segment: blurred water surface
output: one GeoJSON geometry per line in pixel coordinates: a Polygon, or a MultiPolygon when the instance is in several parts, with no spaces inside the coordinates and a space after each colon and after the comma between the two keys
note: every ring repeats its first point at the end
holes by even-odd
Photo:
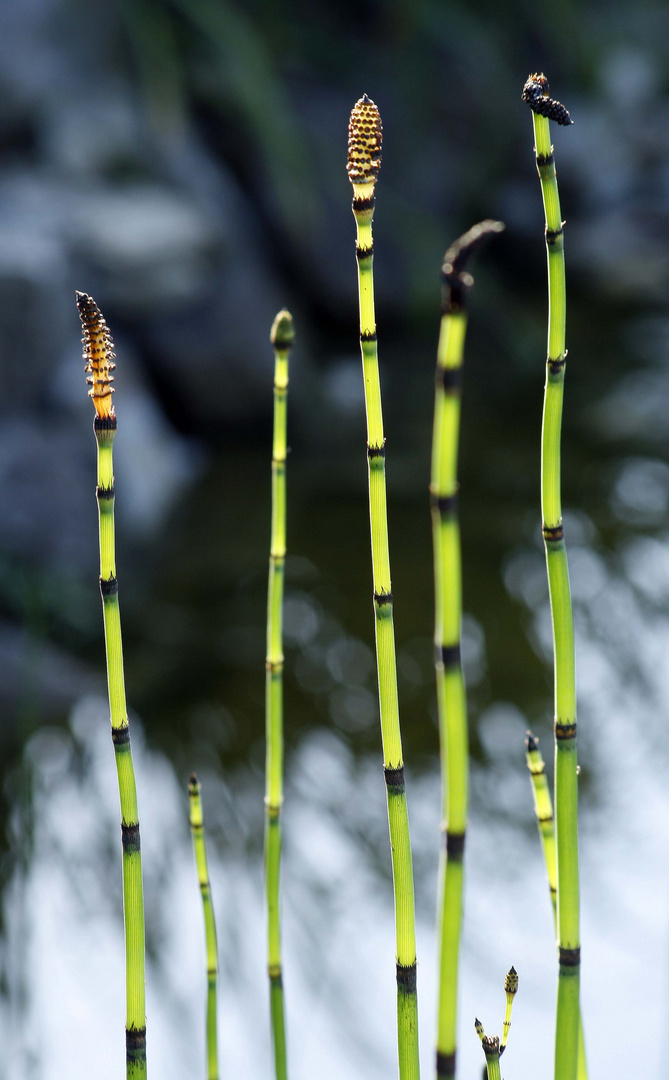
{"type": "Polygon", "coordinates": [[[519,1080],[551,1075],[555,961],[551,916],[524,762],[524,731],[531,725],[551,759],[551,642],[538,499],[539,435],[545,348],[545,255],[530,120],[518,99],[527,71],[544,68],[577,122],[554,135],[566,230],[569,314],[563,467],[565,519],[576,618],[581,762],[583,1001],[592,1080],[627,1073],[660,1079],[668,1015],[668,933],[669,485],[668,421],[669,29],[662,4],[515,6],[448,3],[342,5],[201,0],[82,5],[74,0],[7,0],[0,13],[0,722],[1,1080],[119,1075],[123,1067],[123,955],[117,793],[107,715],[96,560],[95,449],[81,366],[73,289],[92,291],[109,320],[118,352],[116,470],[119,581],[142,826],[148,921],[148,1048],[151,1073],[170,1079],[204,1072],[204,965],[200,908],[187,825],[186,779],[193,768],[202,780],[220,944],[222,1074],[253,1080],[270,1071],[262,882],[265,609],[269,531],[272,318],[282,303],[294,310],[298,336],[291,372],[286,640],[285,973],[292,1076],[384,1078],[395,1074],[393,911],[375,677],[362,390],[358,358],[354,236],[344,164],[347,111],[364,90],[381,105],[386,138],[375,225],[379,334],[388,453],[389,517],[403,733],[416,868],[421,1036],[426,1075],[431,1071],[434,1012],[434,916],[439,835],[438,751],[432,663],[432,578],[428,486],[440,257],[455,236],[481,217],[500,216],[508,230],[478,261],[466,361],[461,452],[465,664],[471,722],[472,785],[461,1011],[461,1076],[479,1075],[483,1061],[472,1018],[501,1029],[504,973],[513,962],[522,979],[505,1066],[519,1080]]]}

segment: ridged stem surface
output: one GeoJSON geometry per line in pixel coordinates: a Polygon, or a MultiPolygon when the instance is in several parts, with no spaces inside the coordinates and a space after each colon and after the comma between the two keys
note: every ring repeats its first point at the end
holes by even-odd
{"type": "Polygon", "coordinates": [[[201,797],[201,786],[193,773],[188,788],[190,825],[192,834],[197,874],[202,899],[205,933],[207,988],[206,1025],[207,1080],[218,1080],[217,1013],[217,995],[218,961],[216,926],[209,876],[201,797]]]}
{"type": "MultiPolygon", "coordinates": [[[[543,851],[554,921],[555,930],[557,935],[557,873],[554,816],[550,791],[545,772],[545,764],[536,740],[530,735],[527,742],[526,758],[532,785],[535,814],[543,851]]],[[[587,1080],[587,1065],[582,1017],[579,1022],[578,1063],[577,1076],[579,1080],[587,1080]]]]}
{"type": "Polygon", "coordinates": [[[287,445],[287,398],[289,375],[289,347],[281,347],[281,340],[275,346],[273,440],[272,463],[272,508],[268,592],[266,648],[266,713],[265,876],[267,915],[267,957],[270,992],[270,1013],[276,1080],[286,1080],[288,1075],[282,970],[280,908],[281,815],[283,799],[283,761],[284,751],[283,716],[283,604],[286,545],[286,467],[287,445]]]}
{"type": "Polygon", "coordinates": [[[99,514],[100,552],[100,586],[102,594],[112,738],[114,746],[120,798],[126,965],[126,1066],[127,1080],[143,1080],[146,1075],[145,971],[145,934],[142,871],[136,786],[131,750],[124,681],[121,631],[115,559],[113,444],[116,428],[116,417],[96,418],[94,428],[98,450],[97,494],[99,514]]]}
{"type": "Polygon", "coordinates": [[[566,350],[565,343],[566,302],[563,228],[548,118],[533,112],[536,156],[545,212],[549,302],[548,347],[542,433],[541,502],[554,642],[554,696],[556,745],[555,762],[555,807],[557,863],[557,910],[559,965],[555,1049],[555,1080],[576,1080],[578,1064],[580,963],[576,704],[573,618],[561,505],[560,446],[566,350]]]}
{"type": "Polygon", "coordinates": [[[437,356],[431,478],[430,484],[435,586],[435,658],[442,784],[442,829],[444,841],[440,858],[438,916],[438,960],[439,968],[436,1077],[454,1077],[456,1070],[458,967],[462,913],[463,861],[468,799],[468,742],[466,700],[460,649],[462,601],[461,549],[457,502],[458,485],[457,481],[461,374],[467,319],[465,312],[446,310],[442,316],[437,356]]]}
{"type": "Polygon", "coordinates": [[[414,893],[413,870],[400,729],[386,501],[385,450],[374,306],[372,221],[374,210],[373,185],[354,185],[353,211],[357,230],[356,252],[358,265],[360,332],[367,428],[369,498],[377,662],[381,727],[394,886],[396,932],[398,1051],[400,1080],[419,1080],[414,893]]]}

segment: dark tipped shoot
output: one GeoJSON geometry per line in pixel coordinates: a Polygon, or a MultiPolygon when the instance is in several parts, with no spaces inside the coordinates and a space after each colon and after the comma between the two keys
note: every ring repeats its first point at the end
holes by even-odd
{"type": "Polygon", "coordinates": [[[537,114],[564,126],[572,125],[573,121],[568,110],[560,102],[549,97],[549,86],[545,75],[536,73],[529,76],[523,88],[521,98],[537,114]]]}
{"type": "Polygon", "coordinates": [[[478,223],[452,244],[446,252],[442,266],[442,312],[446,314],[465,310],[469,292],[475,280],[467,268],[471,259],[489,238],[504,231],[505,225],[501,222],[489,219],[478,223]]]}
{"type": "Polygon", "coordinates": [[[511,1015],[515,996],[518,990],[519,981],[517,972],[512,965],[506,976],[504,987],[506,994],[506,1007],[505,1016],[503,1024],[503,1034],[499,1052],[501,1056],[506,1048],[511,1021],[511,1015]]]}

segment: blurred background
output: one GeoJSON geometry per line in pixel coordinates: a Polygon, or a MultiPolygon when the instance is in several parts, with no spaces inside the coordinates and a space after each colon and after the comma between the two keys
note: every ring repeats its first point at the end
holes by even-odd
{"type": "Polygon", "coordinates": [[[262,896],[264,630],[269,524],[272,386],[271,319],[286,304],[298,328],[289,399],[289,514],[286,611],[285,987],[292,1077],[395,1076],[394,929],[374,666],[363,397],[358,354],[354,230],[345,165],[347,114],[364,91],[379,104],[386,134],[375,221],[377,308],[386,428],[391,556],[408,794],[416,863],[419,981],[424,1068],[431,1075],[434,1034],[434,922],[439,811],[438,747],[432,664],[432,577],[428,487],[440,258],[453,239],[481,217],[501,217],[508,229],[478,259],[467,350],[461,452],[466,667],[474,763],[461,1012],[461,1077],[479,1077],[483,1061],[472,1018],[501,1033],[504,973],[513,962],[521,978],[505,1072],[519,1080],[551,1075],[555,958],[551,916],[524,761],[524,730],[531,725],[551,760],[551,643],[538,503],[539,436],[545,353],[546,296],[543,218],[529,112],[519,99],[528,72],[544,70],[576,122],[553,132],[566,235],[569,352],[563,446],[564,503],[577,629],[581,761],[583,1003],[592,1079],[628,1074],[660,1079],[669,1018],[668,742],[669,675],[669,11],[659,0],[498,4],[443,0],[339,3],[253,0],[5,0],[0,11],[0,1029],[2,1080],[121,1075],[124,1007],[118,801],[107,710],[97,559],[93,410],[86,396],[74,289],[92,293],[106,316],[118,351],[116,463],[118,570],[142,828],[148,925],[148,1055],[152,1076],[204,1076],[204,961],[200,905],[187,826],[186,778],[194,767],[202,781],[221,949],[221,1075],[251,1080],[271,1075],[262,896]]]}

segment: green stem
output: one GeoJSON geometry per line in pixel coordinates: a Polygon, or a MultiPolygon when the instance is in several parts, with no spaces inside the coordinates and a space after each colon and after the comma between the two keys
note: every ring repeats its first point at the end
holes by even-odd
{"type": "Polygon", "coordinates": [[[349,127],[349,175],[354,188],[353,209],[357,234],[356,249],[359,291],[360,335],[367,425],[367,448],[374,608],[381,731],[385,774],[395,902],[399,1080],[419,1080],[414,893],[413,869],[400,728],[386,501],[385,450],[374,304],[372,219],[374,212],[374,188],[380,162],[381,123],[377,107],[365,96],[354,106],[349,127]]]}
{"type": "Polygon", "coordinates": [[[102,597],[112,741],[114,747],[120,799],[126,971],[126,1080],[144,1080],[147,1074],[146,1052],[145,981],[145,926],[138,809],[125,692],[121,630],[115,557],[113,446],[117,423],[111,400],[113,346],[105,322],[94,300],[85,294],[77,292],[77,303],[84,333],[84,357],[96,413],[94,428],[97,445],[97,497],[99,516],[100,558],[100,588],[102,597]]]}
{"type": "Polygon", "coordinates": [[[291,314],[283,309],[276,317],[270,335],[275,354],[273,448],[272,459],[272,510],[267,617],[266,690],[266,785],[265,870],[268,946],[268,971],[270,986],[270,1009],[276,1080],[287,1080],[287,1059],[282,975],[280,911],[281,812],[283,798],[283,601],[286,546],[286,466],[287,444],[287,404],[289,353],[295,339],[291,314]]]}
{"type": "Polygon", "coordinates": [[[493,1036],[489,1037],[485,1036],[482,1041],[485,1055],[488,1080],[501,1080],[500,1063],[500,1055],[499,1040],[497,1036],[493,1036]]]}
{"type": "Polygon", "coordinates": [[[474,227],[446,252],[443,269],[442,315],[437,357],[430,492],[432,523],[435,589],[435,664],[439,722],[442,789],[442,830],[445,841],[440,860],[438,913],[439,969],[436,1070],[437,1077],[455,1077],[459,952],[462,915],[463,861],[468,805],[468,741],[466,695],[461,661],[462,579],[457,477],[462,365],[467,322],[466,301],[473,280],[464,267],[483,238],[504,228],[500,223],[486,221],[474,227]]]}
{"type": "MultiPolygon", "coordinates": [[[[532,785],[535,813],[543,850],[555,927],[557,934],[557,874],[554,817],[551,796],[545,773],[545,764],[536,738],[528,731],[526,742],[526,758],[532,785]]],[[[578,1065],[577,1074],[578,1080],[587,1080],[587,1066],[582,1018],[579,1012],[578,1065]]]]}
{"type": "Polygon", "coordinates": [[[548,84],[543,76],[533,76],[526,84],[535,100],[526,99],[533,109],[536,160],[540,179],[545,213],[548,274],[548,342],[542,436],[541,500],[554,645],[555,765],[555,805],[557,861],[557,912],[559,959],[555,1052],[555,1080],[576,1080],[578,1064],[580,957],[579,912],[577,741],[573,618],[561,505],[560,446],[566,352],[565,340],[566,300],[563,227],[548,116],[543,114],[551,103],[547,96],[548,84]]]}
{"type": "Polygon", "coordinates": [[[193,772],[188,785],[190,825],[193,839],[196,866],[202,899],[205,931],[207,985],[206,1032],[207,1058],[207,1080],[218,1080],[217,1015],[217,995],[218,961],[216,926],[209,876],[201,797],[201,786],[193,772]]]}

